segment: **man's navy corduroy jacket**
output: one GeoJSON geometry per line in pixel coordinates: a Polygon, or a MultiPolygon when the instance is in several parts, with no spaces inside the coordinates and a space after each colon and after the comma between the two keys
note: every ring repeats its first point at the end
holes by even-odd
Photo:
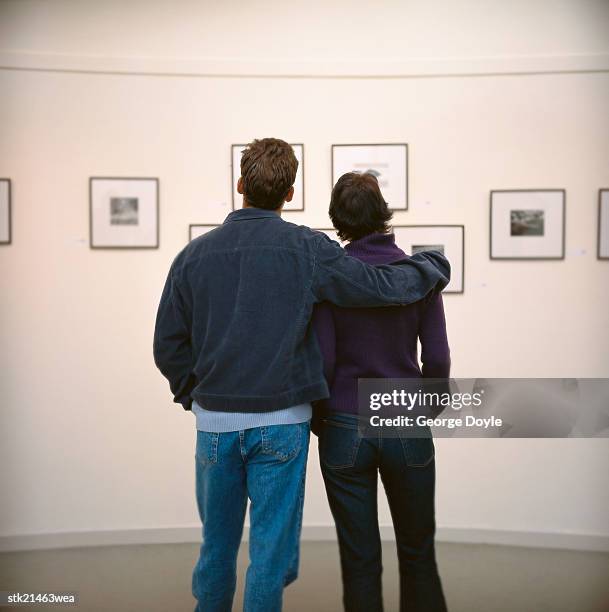
{"type": "Polygon", "coordinates": [[[438,252],[419,253],[397,265],[370,266],[348,256],[340,246],[322,233],[287,222],[274,212],[255,208],[246,208],[230,213],[222,225],[189,243],[174,259],[163,290],[156,319],[153,347],[155,363],[169,382],[175,401],[189,411],[193,400],[208,410],[251,412],[271,411],[328,397],[320,351],[310,323],[314,302],[326,301],[345,307],[365,307],[407,304],[418,301],[432,291],[441,291],[449,281],[450,267],[446,259],[438,252]]]}

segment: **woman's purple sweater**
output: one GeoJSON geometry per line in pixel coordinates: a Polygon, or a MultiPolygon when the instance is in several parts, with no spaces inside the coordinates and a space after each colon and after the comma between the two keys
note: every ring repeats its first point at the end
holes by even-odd
{"type": "MultiPolygon", "coordinates": [[[[330,390],[330,398],[319,402],[318,407],[323,411],[328,410],[357,414],[357,378],[448,378],[450,370],[450,356],[447,338],[442,296],[438,294],[410,305],[381,308],[340,308],[325,302],[317,305],[312,319],[324,360],[324,371],[330,390]],[[419,365],[417,353],[417,338],[421,343],[422,370],[419,365]]],[[[396,244],[394,235],[375,233],[345,245],[345,249],[350,255],[370,264],[390,264],[408,257],[396,244]]]]}

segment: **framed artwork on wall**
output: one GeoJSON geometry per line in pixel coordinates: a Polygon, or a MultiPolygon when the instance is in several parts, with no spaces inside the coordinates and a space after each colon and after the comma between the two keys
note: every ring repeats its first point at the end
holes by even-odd
{"type": "Polygon", "coordinates": [[[397,225],[392,227],[395,235],[396,244],[410,256],[420,252],[432,250],[438,251],[445,255],[451,264],[451,279],[443,293],[464,293],[464,225],[397,225]]]}
{"type": "Polygon", "coordinates": [[[332,187],[343,174],[350,172],[372,173],[378,180],[381,191],[391,210],[408,210],[408,146],[405,142],[396,144],[348,144],[332,145],[332,187]]]}
{"type": "MultiPolygon", "coordinates": [[[[397,225],[392,227],[395,238],[396,245],[402,249],[408,256],[423,251],[436,250],[445,255],[451,263],[451,280],[443,293],[464,293],[464,225],[397,225]]],[[[324,233],[331,239],[341,243],[335,228],[315,228],[324,233]]]]}
{"type": "Polygon", "coordinates": [[[1,178],[0,181],[0,245],[6,245],[11,244],[12,239],[11,230],[12,221],[11,212],[11,183],[10,179],[1,178]]]}
{"type": "Polygon", "coordinates": [[[217,224],[189,224],[189,242],[205,234],[215,228],[220,226],[217,224]]]}
{"type": "Polygon", "coordinates": [[[156,178],[90,177],[90,247],[104,249],[154,249],[159,247],[159,182],[156,178]]]}
{"type": "MultiPolygon", "coordinates": [[[[291,144],[298,162],[298,168],[294,185],[294,195],[291,202],[286,202],[282,210],[288,212],[304,212],[304,144],[291,144]]],[[[241,174],[240,170],[241,154],[248,145],[243,144],[239,145],[232,145],[231,149],[232,169],[232,209],[236,210],[241,207],[242,197],[237,191],[237,183],[241,174]]]]}
{"type": "Polygon", "coordinates": [[[565,223],[566,195],[564,189],[525,189],[521,190],[495,190],[490,192],[490,259],[512,259],[535,260],[565,259],[565,223]]]}
{"type": "Polygon", "coordinates": [[[599,189],[598,218],[598,245],[597,256],[599,260],[609,260],[609,189],[599,189]]]}

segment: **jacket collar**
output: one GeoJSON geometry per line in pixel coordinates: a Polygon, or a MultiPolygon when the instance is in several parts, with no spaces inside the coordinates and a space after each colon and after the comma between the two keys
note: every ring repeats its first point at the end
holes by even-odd
{"type": "Polygon", "coordinates": [[[274,211],[251,207],[247,208],[242,208],[229,213],[224,222],[225,223],[236,221],[263,218],[280,218],[280,216],[274,211]]]}

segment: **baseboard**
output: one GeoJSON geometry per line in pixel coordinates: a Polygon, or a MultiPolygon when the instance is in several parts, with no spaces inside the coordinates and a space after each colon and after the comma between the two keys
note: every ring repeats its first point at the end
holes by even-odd
{"type": "MultiPolygon", "coordinates": [[[[132,545],[178,543],[196,543],[201,541],[201,530],[199,526],[183,527],[65,532],[0,536],[0,552],[117,545],[132,545]]],[[[585,551],[609,552],[609,536],[602,534],[591,534],[560,532],[545,532],[453,527],[438,527],[436,541],[443,542],[469,544],[482,544],[585,551]]],[[[302,531],[302,539],[306,541],[331,541],[336,539],[334,525],[305,525],[302,531]]],[[[384,524],[381,528],[381,536],[383,540],[389,541],[394,539],[392,527],[384,524]]],[[[248,539],[248,528],[244,533],[244,540],[248,539]]]]}

